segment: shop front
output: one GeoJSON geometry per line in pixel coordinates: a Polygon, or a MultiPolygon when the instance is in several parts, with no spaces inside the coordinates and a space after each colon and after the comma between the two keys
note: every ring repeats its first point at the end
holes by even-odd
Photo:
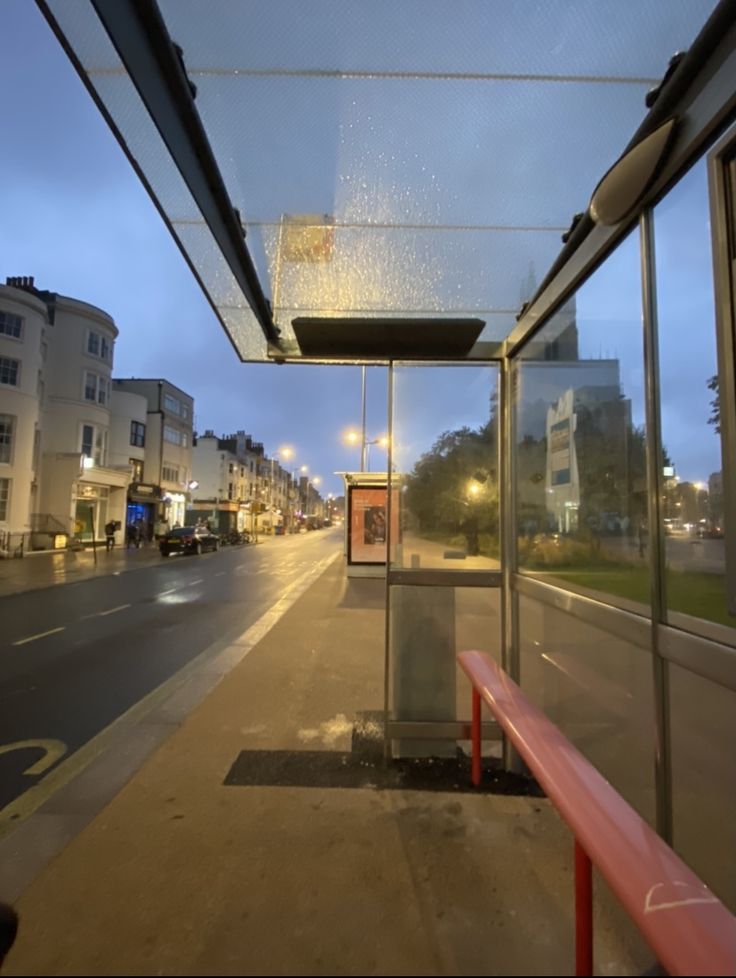
{"type": "Polygon", "coordinates": [[[74,512],[73,538],[80,543],[85,543],[104,538],[104,527],[108,517],[108,511],[109,487],[92,484],[79,484],[77,491],[74,512]]]}
{"type": "Polygon", "coordinates": [[[126,527],[135,526],[139,528],[145,540],[153,539],[156,525],[158,521],[161,498],[160,488],[154,484],[132,483],[128,488],[126,511],[126,527]]]}
{"type": "Polygon", "coordinates": [[[181,526],[186,525],[185,521],[187,505],[187,497],[184,493],[172,492],[167,491],[163,495],[162,499],[165,507],[164,518],[168,523],[170,527],[181,526]]]}

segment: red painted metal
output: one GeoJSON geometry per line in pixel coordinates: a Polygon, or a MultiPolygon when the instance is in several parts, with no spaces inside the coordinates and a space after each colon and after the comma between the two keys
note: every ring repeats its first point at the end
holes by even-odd
{"type": "Polygon", "coordinates": [[[575,842],[575,917],[576,921],[575,942],[576,976],[593,976],[593,931],[592,908],[592,863],[576,837],[575,842]]]}
{"type": "Polygon", "coordinates": [[[476,787],[480,786],[481,778],[481,700],[479,692],[473,686],[472,693],[472,728],[471,732],[472,740],[472,761],[471,776],[472,784],[476,787]]]}
{"type": "Polygon", "coordinates": [[[736,918],[536,706],[494,661],[478,650],[458,653],[458,661],[535,777],[637,926],[669,975],[736,975],[736,918]]]}

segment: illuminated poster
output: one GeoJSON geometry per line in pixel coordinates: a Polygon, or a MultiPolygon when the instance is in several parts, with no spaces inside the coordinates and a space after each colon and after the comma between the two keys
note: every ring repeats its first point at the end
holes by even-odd
{"type": "Polygon", "coordinates": [[[356,487],[350,489],[350,542],[348,559],[350,563],[385,563],[387,555],[387,490],[383,488],[356,487]]]}

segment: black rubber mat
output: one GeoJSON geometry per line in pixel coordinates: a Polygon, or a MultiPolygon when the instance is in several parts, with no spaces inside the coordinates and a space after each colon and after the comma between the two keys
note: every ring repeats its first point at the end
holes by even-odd
{"type": "Polygon", "coordinates": [[[470,781],[470,759],[462,754],[455,758],[398,759],[384,764],[383,760],[368,757],[361,753],[320,750],[272,751],[240,751],[223,782],[229,786],[264,786],[338,788],[366,788],[378,790],[407,790],[481,793],[541,797],[543,793],[533,778],[499,770],[497,761],[484,761],[481,788],[473,788],[470,781]]]}

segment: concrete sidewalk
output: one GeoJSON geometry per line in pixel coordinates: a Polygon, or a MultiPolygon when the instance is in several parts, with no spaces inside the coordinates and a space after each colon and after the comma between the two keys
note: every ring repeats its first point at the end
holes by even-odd
{"type": "MultiPolygon", "coordinates": [[[[544,798],[469,792],[464,774],[426,791],[378,759],[384,675],[384,581],[346,580],[340,559],[335,561],[262,636],[247,635],[222,652],[212,669],[233,669],[171,734],[119,792],[27,887],[18,901],[20,935],[3,972],[12,975],[391,975],[560,974],[573,972],[571,838],[544,798]]],[[[605,898],[596,919],[597,971],[603,974],[640,973],[652,960],[605,898]]],[[[75,792],[73,783],[47,804],[46,816],[77,818],[83,794],[96,790],[89,780],[75,792]]],[[[23,827],[3,841],[4,853],[23,859],[23,827]]],[[[170,706],[163,704],[148,722],[165,723],[170,706]]]]}

